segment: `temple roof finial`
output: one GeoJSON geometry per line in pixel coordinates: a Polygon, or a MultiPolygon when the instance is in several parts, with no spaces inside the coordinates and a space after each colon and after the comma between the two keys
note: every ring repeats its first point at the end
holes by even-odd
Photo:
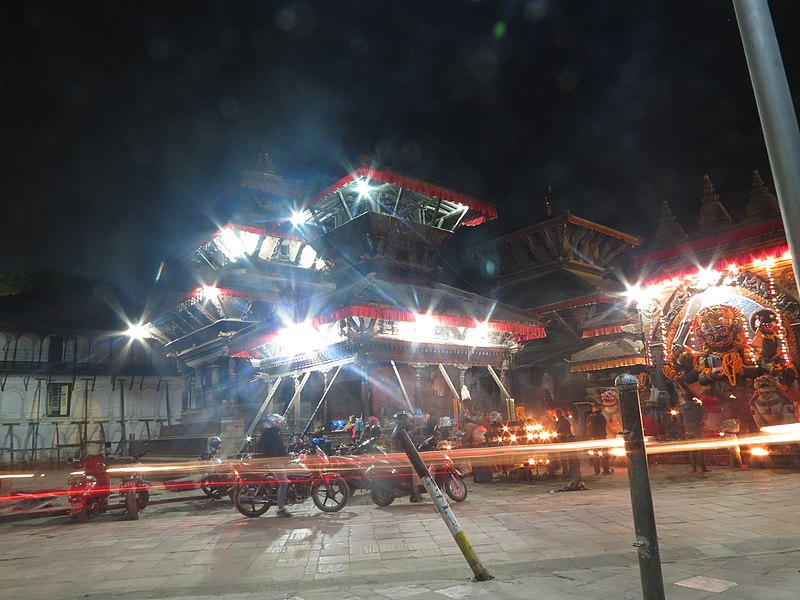
{"type": "Polygon", "coordinates": [[[545,192],[544,202],[545,216],[548,218],[553,216],[553,209],[551,201],[552,193],[552,188],[550,184],[546,188],[546,194],[545,192]]]}
{"type": "Polygon", "coordinates": [[[759,170],[754,170],[753,174],[749,201],[746,206],[745,211],[744,222],[750,222],[761,221],[780,216],[780,209],[778,201],[776,197],[769,193],[767,188],[760,175],[759,170]]]}
{"type": "Polygon", "coordinates": [[[672,213],[670,207],[665,199],[662,203],[659,224],[655,236],[655,242],[659,243],[671,240],[681,240],[686,238],[687,234],[672,213]]]}
{"type": "Polygon", "coordinates": [[[717,193],[708,175],[704,175],[703,182],[703,192],[701,198],[701,202],[700,213],[698,221],[698,229],[703,229],[723,225],[729,225],[732,221],[730,215],[721,202],[717,193]]]}
{"type": "Polygon", "coordinates": [[[269,143],[269,139],[266,137],[261,151],[258,156],[257,171],[263,173],[267,173],[271,175],[277,175],[274,166],[271,155],[268,149],[269,143]]]}

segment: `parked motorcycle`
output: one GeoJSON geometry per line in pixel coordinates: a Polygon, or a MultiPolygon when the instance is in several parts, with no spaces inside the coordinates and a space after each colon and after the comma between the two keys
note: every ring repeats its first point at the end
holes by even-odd
{"type": "MultiPolygon", "coordinates": [[[[122,515],[127,513],[129,520],[138,520],[140,511],[149,503],[149,484],[143,480],[140,474],[133,471],[123,472],[121,486],[115,490],[111,488],[107,462],[112,459],[109,455],[111,443],[106,443],[105,453],[88,455],[79,462],[83,471],[70,474],[68,481],[69,489],[70,516],[81,523],[87,522],[91,517],[114,508],[124,508],[122,515]],[[122,499],[121,504],[110,504],[111,491],[118,491],[122,499]]],[[[147,450],[129,458],[131,464],[150,452],[147,450]]]]}
{"type": "Polygon", "coordinates": [[[388,454],[380,444],[378,438],[370,438],[361,442],[357,442],[340,448],[336,455],[330,458],[331,462],[335,464],[337,470],[346,480],[350,489],[351,497],[357,490],[370,490],[370,482],[366,475],[366,468],[377,459],[382,459],[388,454]]]}
{"type": "MultiPolygon", "coordinates": [[[[396,498],[411,495],[413,480],[410,467],[404,466],[399,466],[387,461],[382,461],[367,468],[365,474],[369,481],[371,498],[374,503],[380,506],[390,506],[396,498]]],[[[423,460],[431,463],[429,469],[431,476],[439,488],[443,490],[454,502],[462,502],[467,498],[468,492],[463,476],[446,453],[433,454],[439,444],[436,436],[430,436],[417,446],[417,451],[427,453],[422,455],[423,460]]],[[[425,487],[421,483],[417,486],[420,493],[427,493],[425,487]]]]}
{"type": "Polygon", "coordinates": [[[236,478],[231,464],[223,461],[218,456],[222,442],[220,438],[216,436],[209,440],[209,451],[202,453],[199,459],[209,462],[209,466],[200,479],[199,484],[203,492],[210,498],[219,499],[232,494],[234,486],[236,482],[236,478]]]}
{"type": "MultiPolygon", "coordinates": [[[[348,484],[340,474],[328,470],[330,463],[322,451],[318,449],[313,462],[305,456],[290,460],[285,468],[280,469],[288,474],[288,486],[286,500],[286,505],[300,504],[310,496],[316,507],[323,512],[337,512],[346,506],[350,496],[348,484]]],[[[253,518],[263,515],[271,506],[276,505],[279,481],[275,473],[267,467],[255,463],[241,462],[236,469],[237,479],[232,496],[235,507],[242,515],[253,518]]]]}

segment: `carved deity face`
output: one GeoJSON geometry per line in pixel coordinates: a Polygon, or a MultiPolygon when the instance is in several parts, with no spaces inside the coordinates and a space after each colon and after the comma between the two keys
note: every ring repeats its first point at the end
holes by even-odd
{"type": "Polygon", "coordinates": [[[776,313],[769,309],[763,309],[753,313],[750,319],[750,324],[753,331],[759,331],[763,334],[768,335],[772,335],[777,330],[777,321],[778,317],[776,313]]]}
{"type": "Polygon", "coordinates": [[[601,393],[601,400],[603,404],[603,407],[609,409],[618,407],[619,402],[619,398],[617,390],[613,388],[610,388],[601,393]]]}
{"type": "Polygon", "coordinates": [[[741,328],[741,324],[732,307],[726,306],[713,306],[705,308],[699,312],[695,320],[695,334],[705,350],[720,353],[729,351],[742,346],[739,339],[741,328]]]}

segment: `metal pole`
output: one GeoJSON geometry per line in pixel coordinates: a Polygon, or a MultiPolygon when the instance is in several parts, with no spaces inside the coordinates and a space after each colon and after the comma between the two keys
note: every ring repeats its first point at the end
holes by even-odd
{"type": "Polygon", "coordinates": [[[648,467],[644,444],[643,427],[637,389],[637,377],[626,373],[616,377],[615,386],[619,394],[620,410],[624,434],[629,485],[636,538],[635,546],[638,553],[643,600],[664,600],[665,596],[648,467]]]}
{"type": "MultiPolygon", "coordinates": [[[[286,418],[290,410],[296,401],[298,402],[298,409],[300,405],[300,398],[302,391],[306,384],[311,374],[311,371],[306,371],[303,376],[302,380],[296,384],[295,390],[293,395],[283,414],[284,418],[286,418]]],[[[296,431],[299,427],[299,410],[296,410],[295,413],[295,421],[294,426],[296,431]]]]}
{"type": "Polygon", "coordinates": [[[465,533],[461,528],[447,501],[432,478],[420,455],[405,429],[400,429],[392,435],[397,439],[423,484],[436,505],[436,510],[441,516],[473,572],[477,581],[486,581],[493,578],[483,566],[477,556],[465,533]]]}
{"type": "Polygon", "coordinates": [[[328,393],[332,386],[342,367],[340,364],[337,368],[332,378],[326,385],[321,398],[314,410],[307,424],[303,430],[301,435],[305,436],[310,430],[314,420],[318,412],[325,401],[328,393]]]}
{"type": "Polygon", "coordinates": [[[800,132],[767,0],[732,0],[736,15],[759,114],[784,226],[785,234],[791,254],[796,284],[800,295],[800,266],[797,243],[800,238],[800,132]]]}
{"type": "MultiPolygon", "coordinates": [[[[453,400],[456,406],[460,406],[463,411],[463,405],[461,404],[459,392],[456,389],[446,369],[442,363],[438,363],[438,367],[442,375],[444,380],[449,388],[453,396],[453,400]]],[[[458,417],[458,413],[455,416],[456,420],[458,417]]]]}
{"type": "Polygon", "coordinates": [[[407,408],[409,412],[413,413],[414,411],[413,407],[411,403],[402,380],[399,373],[397,366],[394,360],[390,361],[398,382],[404,400],[407,408]]]}
{"type": "Polygon", "coordinates": [[[249,438],[253,433],[260,419],[270,404],[282,380],[282,377],[277,377],[269,391],[261,406],[257,412],[246,433],[246,438],[249,438]]]}

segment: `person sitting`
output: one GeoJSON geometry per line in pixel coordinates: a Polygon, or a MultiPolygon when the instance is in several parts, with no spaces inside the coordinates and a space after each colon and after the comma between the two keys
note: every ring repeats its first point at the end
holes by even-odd
{"type": "Polygon", "coordinates": [[[358,438],[358,434],[355,414],[348,417],[348,421],[341,430],[349,432],[352,440],[356,440],[358,438]]]}
{"type": "Polygon", "coordinates": [[[378,418],[375,416],[370,416],[367,420],[367,425],[361,433],[359,441],[363,442],[371,439],[376,440],[380,439],[382,436],[382,430],[380,426],[378,418]]]}

